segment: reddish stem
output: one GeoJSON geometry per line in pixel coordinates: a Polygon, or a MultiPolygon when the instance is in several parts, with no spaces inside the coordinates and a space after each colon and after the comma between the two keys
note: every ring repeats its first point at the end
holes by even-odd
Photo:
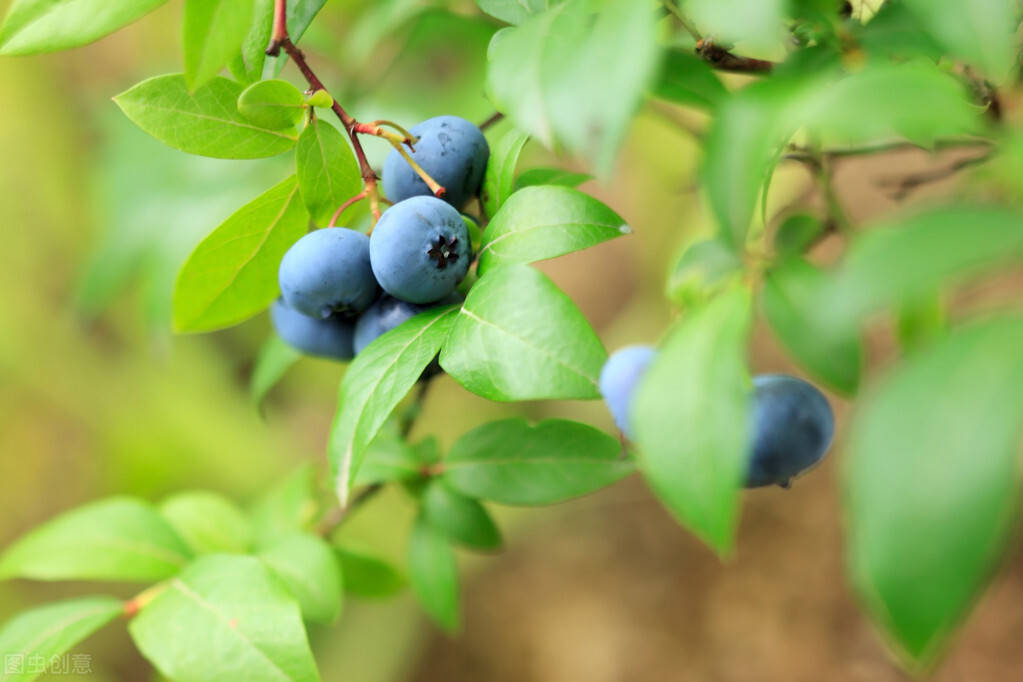
{"type": "MultiPolygon", "coordinates": [[[[286,0],[275,0],[273,31],[272,39],[266,53],[272,56],[278,56],[282,48],[292,60],[303,75],[312,90],[327,90],[308,64],[302,51],[296,47],[289,37],[286,22],[286,0]]],[[[358,123],[334,98],[331,109],[342,123],[351,141],[371,205],[374,224],[380,216],[377,178],[369,163],[355,130],[358,123]]]]}
{"type": "Polygon", "coordinates": [[[327,227],[335,227],[338,220],[343,211],[358,201],[366,198],[367,194],[366,190],[363,191],[355,195],[341,204],[332,217],[327,227]]]}

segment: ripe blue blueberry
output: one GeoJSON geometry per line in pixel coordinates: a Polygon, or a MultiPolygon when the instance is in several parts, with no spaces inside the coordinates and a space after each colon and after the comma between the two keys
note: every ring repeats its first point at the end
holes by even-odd
{"type": "Polygon", "coordinates": [[[282,260],[279,271],[279,282],[282,295],[289,306],[308,316],[324,319],[336,314],[343,315],[357,314],[369,307],[377,295],[378,287],[370,265],[369,250],[369,238],[364,234],[345,228],[327,228],[313,231],[299,239],[287,252],[282,260]]]}
{"type": "MultiPolygon", "coordinates": [[[[466,120],[455,116],[440,116],[421,122],[408,131],[419,139],[410,155],[435,181],[445,188],[444,200],[459,208],[478,192],[490,152],[486,139],[478,127],[466,120]]],[[[383,169],[383,185],[386,195],[395,202],[422,195],[432,196],[431,189],[396,150],[392,150],[385,161],[383,169]]]]}
{"type": "Polygon", "coordinates": [[[427,306],[410,303],[396,299],[388,295],[384,295],[360,316],[355,326],[354,349],[357,355],[371,342],[381,335],[393,329],[420,312],[427,309],[427,306]]]}
{"type": "Polygon", "coordinates": [[[271,316],[273,325],[279,337],[291,346],[305,354],[342,360],[348,360],[354,356],[353,345],[354,323],[335,317],[323,319],[315,319],[291,308],[280,297],[271,306],[271,316]]]}
{"type": "Polygon", "coordinates": [[[445,202],[430,196],[417,196],[394,205],[385,212],[375,227],[370,238],[369,251],[373,273],[383,289],[394,297],[410,303],[429,303],[437,301],[451,293],[466,274],[470,263],[470,248],[467,228],[460,214],[445,202]]]}
{"type": "MultiPolygon", "coordinates": [[[[385,294],[359,317],[355,325],[354,346],[355,354],[359,353],[376,338],[400,325],[417,314],[435,306],[409,303],[385,294]]],[[[460,302],[463,298],[455,293],[434,305],[445,305],[460,302]]]]}
{"type": "Polygon", "coordinates": [[[799,378],[778,374],[755,376],[752,421],[753,436],[751,459],[746,482],[747,488],[775,484],[788,487],[790,479],[818,462],[825,454],[830,446],[834,429],[833,413],[827,400],[817,388],[799,378]]]}
{"type": "Polygon", "coordinates": [[[632,438],[630,415],[631,406],[636,388],[645,371],[656,356],[655,348],[643,345],[635,345],[621,348],[610,356],[603,366],[599,379],[600,391],[618,427],[626,437],[632,438]]]}

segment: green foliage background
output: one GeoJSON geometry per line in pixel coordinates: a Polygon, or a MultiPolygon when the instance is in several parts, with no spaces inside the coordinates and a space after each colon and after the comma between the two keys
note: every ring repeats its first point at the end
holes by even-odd
{"type": "MultiPolygon", "coordinates": [[[[101,93],[121,92],[147,75],[178,70],[179,36],[164,27],[176,24],[180,6],[174,2],[100,44],[41,58],[0,60],[0,224],[5,238],[0,263],[0,474],[6,490],[0,504],[0,545],[63,510],[112,493],[131,493],[153,500],[190,488],[212,489],[245,503],[303,461],[319,467],[342,369],[325,361],[303,360],[270,395],[263,421],[247,395],[246,379],[268,329],[265,315],[241,327],[206,337],[170,337],[173,278],[194,244],[238,207],[289,173],[281,159],[246,163],[190,157],[166,148],[134,128],[101,93]]],[[[777,125],[812,125],[817,116],[830,115],[852,137],[876,131],[870,118],[844,121],[835,114],[880,93],[903,93],[887,104],[903,110],[915,141],[934,138],[906,88],[920,82],[893,68],[870,83],[808,96],[778,121],[757,117],[777,91],[752,88],[718,119],[708,143],[711,150],[733,149],[736,134],[749,135],[748,155],[708,168],[709,203],[693,191],[700,148],[686,129],[703,125],[703,114],[650,106],[626,129],[627,101],[608,117],[626,139],[611,182],[583,185],[626,218],[637,234],[540,267],[574,299],[608,348],[657,338],[673,319],[662,285],[683,244],[712,230],[714,209],[740,242],[752,211],[771,213],[803,194],[809,180],[798,166],[777,171],[767,207],[755,206],[757,180],[777,125]]],[[[482,17],[471,2],[332,0],[302,41],[332,89],[357,116],[410,122],[451,111],[480,122],[493,111],[483,93],[486,47],[498,25],[482,17]]],[[[413,666],[423,622],[408,596],[367,604],[348,598],[341,628],[311,628],[310,635],[324,679],[395,680],[413,666]]],[[[612,429],[599,402],[498,405],[470,395],[445,376],[439,382],[418,428],[439,437],[445,449],[472,427],[504,416],[567,417],[612,429]]],[[[405,496],[392,491],[345,526],[344,535],[398,560],[414,522],[416,552],[443,563],[405,496]]],[[[89,641],[100,679],[134,679],[146,669],[123,633],[110,630],[89,641]]],[[[773,273],[765,310],[771,321],[790,319],[793,293],[812,291],[813,273],[795,260],[773,273]]],[[[888,304],[924,309],[906,335],[927,335],[928,290],[891,293],[880,287],[843,297],[856,314],[888,304]]],[[[44,601],[85,593],[85,586],[18,583],[0,582],[0,607],[5,615],[44,601]]],[[[815,370],[838,388],[853,388],[860,349],[844,347],[840,338],[815,370]]],[[[857,222],[894,207],[882,194],[843,189],[857,222]]],[[[754,371],[789,367],[774,341],[758,327],[753,352],[754,371]]],[[[666,377],[702,370],[721,377],[738,371],[728,354],[705,363],[694,351],[693,367],[665,367],[666,377]]],[[[526,538],[539,513],[501,510],[499,521],[509,534],[526,538]]],[[[555,119],[536,123],[538,136],[546,124],[570,146],[583,147],[575,122],[555,119]]],[[[705,536],[726,549],[735,517],[706,519],[705,536]]],[[[815,476],[830,496],[807,508],[834,514],[833,461],[815,476]]],[[[513,73],[490,87],[494,99],[513,110],[517,104],[513,73]]],[[[897,428],[878,413],[860,440],[866,448],[897,428]]],[[[714,355],[704,342],[679,330],[666,343],[714,355]]],[[[941,390],[941,378],[924,366],[909,374],[928,389],[941,390]]],[[[843,178],[855,187],[885,169],[856,166],[843,178]]],[[[859,282],[854,268],[878,265],[866,247],[848,266],[848,281],[859,282]]],[[[608,79],[623,78],[651,57],[640,50],[608,79]]],[[[664,420],[699,408],[701,395],[666,408],[664,420]]],[[[612,168],[613,148],[597,147],[588,160],[607,171],[612,168]]],[[[532,144],[523,165],[554,165],[555,159],[532,144]]],[[[1015,391],[994,383],[990,403],[1015,405],[1015,391]]],[[[953,273],[970,253],[931,254],[953,273]]],[[[770,514],[770,501],[758,491],[745,515],[770,514]]],[[[609,19],[595,27],[594,41],[613,36],[620,25],[609,19]]],[[[677,301],[685,298],[685,273],[675,271],[670,290],[677,301]]],[[[998,234],[1000,215],[977,220],[976,230],[998,234]]],[[[772,35],[734,35],[744,45],[770,44],[772,35]]],[[[700,107],[722,95],[709,84],[694,102],[700,107]]],[[[1012,280],[997,287],[1002,297],[1018,298],[1021,288],[1012,280]]],[[[369,139],[369,153],[378,166],[387,145],[369,139]]],[[[743,326],[725,311],[715,318],[725,330],[743,326]]],[[[944,108],[945,122],[968,119],[970,112],[944,108]]],[[[629,563],[628,554],[610,549],[601,561],[629,563]]],[[[881,282],[895,281],[905,265],[896,261],[881,282]]],[[[906,396],[929,395],[907,378],[906,396]]],[[[700,507],[696,488],[678,501],[700,507]]],[[[871,342],[870,352],[888,358],[889,349],[871,342]]],[[[828,564],[836,584],[843,580],[840,567],[828,564]]],[[[885,534],[883,518],[865,530],[885,534]]],[[[869,513],[875,500],[853,500],[869,513]]],[[[488,566],[488,560],[473,559],[469,570],[488,566]]],[[[711,401],[732,408],[733,395],[711,401]]],[[[976,371],[997,374],[1000,367],[978,366],[976,371]]],[[[664,407],[651,388],[650,407],[664,407]]],[[[604,549],[596,533],[588,550],[604,549]]],[[[571,83],[572,64],[559,75],[571,83]]]]}
{"type": "MultiPolygon", "coordinates": [[[[304,359],[272,393],[263,422],[247,396],[247,375],[269,327],[265,317],[217,335],[171,337],[170,297],[176,272],[197,241],[233,211],[285,175],[284,161],[220,161],[181,154],[144,135],[104,95],[121,91],[149,75],[178,69],[179,36],[165,27],[178,24],[181,7],[172,2],[112,37],[70,53],[0,60],[0,145],[6,160],[0,168],[0,218],[5,246],[0,253],[0,467],[5,490],[0,499],[0,541],[3,545],[57,513],[114,493],[130,493],[154,500],[187,488],[212,489],[245,503],[303,461],[320,465],[343,367],[326,361],[304,359]]],[[[493,111],[480,91],[487,43],[495,27],[468,3],[452,3],[456,12],[429,9],[426,2],[389,3],[390,13],[361,2],[332,0],[302,42],[339,96],[349,96],[354,113],[411,122],[450,111],[480,121],[493,111]],[[359,60],[372,48],[381,54],[360,73],[330,71],[345,60],[359,60]]],[[[426,624],[408,591],[390,601],[347,599],[343,628],[312,627],[310,635],[324,679],[388,680],[412,664],[426,624]]],[[[640,285],[646,287],[655,309],[640,315],[645,336],[633,322],[627,339],[650,338],[667,320],[668,308],[659,302],[660,274],[667,265],[655,241],[632,241],[548,270],[594,321],[605,326],[640,285]],[[599,287],[585,275],[594,265],[611,271],[599,287]]],[[[536,418],[556,413],[611,427],[601,404],[499,406],[467,393],[445,377],[435,387],[422,422],[446,424],[438,433],[446,446],[475,425],[517,412],[536,418]]],[[[411,520],[411,502],[394,490],[348,523],[346,534],[384,556],[401,560],[411,520]]],[[[74,650],[92,654],[96,680],[139,679],[148,666],[137,656],[123,628],[108,628],[74,650]]],[[[43,602],[96,591],[88,585],[0,582],[0,611],[5,617],[43,602]]],[[[668,131],[683,166],[691,144],[679,133],[668,131]]],[[[388,146],[370,139],[367,152],[379,163],[388,146]]],[[[615,194],[622,198],[645,183],[640,175],[615,194]]],[[[674,245],[674,225],[665,223],[661,245],[674,245]]],[[[537,512],[502,513],[502,525],[537,512]]],[[[126,598],[138,589],[128,585],[108,591],[126,598]]]]}

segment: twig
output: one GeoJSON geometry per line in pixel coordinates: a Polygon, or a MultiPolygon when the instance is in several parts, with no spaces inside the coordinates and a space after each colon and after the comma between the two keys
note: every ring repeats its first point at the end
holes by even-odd
{"type": "MultiPolygon", "coordinates": [[[[330,107],[344,126],[353,147],[365,187],[365,192],[369,200],[374,225],[379,219],[381,214],[380,207],[380,195],[378,187],[378,179],[368,161],[358,136],[360,132],[365,133],[358,121],[345,110],[335,97],[330,107]]],[[[312,90],[327,90],[305,59],[304,53],[294,45],[288,34],[286,16],[287,0],[275,0],[272,39],[266,51],[267,55],[277,57],[282,50],[289,56],[303,75],[312,90]]],[[[430,177],[419,169],[419,173],[426,180],[430,177]]],[[[378,132],[372,133],[383,136],[379,128],[374,126],[378,132]]]]}
{"type": "Polygon", "coordinates": [[[346,519],[350,514],[370,500],[384,488],[383,483],[374,483],[365,488],[352,498],[347,507],[335,507],[321,520],[316,532],[323,537],[329,537],[346,519]]]}
{"type": "Polygon", "coordinates": [[[673,15],[679,23],[691,36],[697,43],[703,40],[702,36],[689,19],[685,15],[675,4],[672,0],[664,0],[663,4],[667,11],[673,15]]]}
{"type": "Polygon", "coordinates": [[[833,178],[833,168],[830,158],[824,158],[818,172],[818,179],[820,183],[822,194],[826,203],[829,217],[827,223],[830,228],[847,233],[851,227],[851,224],[834,187],[833,178]]]}
{"type": "Polygon", "coordinates": [[[485,131],[487,129],[500,121],[504,118],[504,114],[500,112],[496,112],[484,121],[478,126],[481,131],[485,131]]]}
{"type": "MultiPolygon", "coordinates": [[[[782,156],[782,160],[788,160],[815,165],[820,157],[834,159],[868,155],[905,150],[922,150],[921,146],[908,142],[891,142],[859,147],[823,149],[819,150],[793,145],[788,146],[790,151],[782,156]]],[[[949,139],[936,141],[931,150],[936,151],[960,148],[983,147],[990,148],[994,142],[981,138],[966,138],[964,139],[949,139]]]]}
{"type": "MultiPolygon", "coordinates": [[[[318,531],[321,536],[328,536],[334,532],[354,510],[365,504],[380,492],[385,486],[381,483],[375,483],[366,487],[353,497],[346,507],[335,507],[323,518],[318,527],[318,531]]],[[[430,385],[432,377],[427,376],[418,382],[415,394],[410,405],[406,408],[400,419],[399,432],[402,439],[406,439],[410,433],[416,419],[420,413],[430,385]]],[[[423,476],[437,475],[443,468],[429,467],[423,470],[423,476]]]]}
{"type": "Polygon", "coordinates": [[[663,0],[663,6],[678,22],[687,33],[696,41],[695,50],[696,55],[717,69],[731,72],[753,74],[762,74],[769,73],[776,65],[770,61],[746,57],[735,54],[725,47],[715,44],[712,37],[704,37],[690,20],[672,0],[663,0]]]}
{"type": "Polygon", "coordinates": [[[363,190],[340,205],[333,215],[327,227],[335,227],[339,218],[343,211],[358,201],[366,198],[367,194],[366,190],[363,190]]]}
{"type": "Polygon", "coordinates": [[[720,70],[737,73],[756,74],[763,74],[770,73],[775,66],[774,62],[736,55],[729,50],[715,44],[710,37],[697,42],[695,49],[697,55],[714,67],[720,70]]]}
{"type": "Polygon", "coordinates": [[[432,381],[432,376],[426,376],[417,383],[416,392],[411,404],[406,409],[403,413],[400,422],[400,427],[399,431],[402,439],[406,439],[410,433],[416,419],[420,413],[430,385],[432,381]]]}
{"type": "Polygon", "coordinates": [[[844,232],[851,228],[851,224],[834,187],[833,180],[833,165],[836,157],[826,152],[810,148],[800,148],[797,153],[789,154],[781,158],[792,160],[804,163],[813,174],[818,184],[821,195],[827,206],[828,218],[826,222],[826,229],[822,236],[838,231],[844,232]]]}
{"type": "Polygon", "coordinates": [[[985,109],[986,114],[996,123],[1000,123],[1003,119],[1003,106],[997,88],[989,81],[975,74],[972,68],[967,65],[963,71],[963,76],[972,94],[985,109]]]}
{"type": "Polygon", "coordinates": [[[892,189],[888,196],[897,202],[904,199],[921,186],[946,179],[968,168],[982,164],[988,161],[994,156],[989,152],[982,155],[960,159],[944,167],[905,176],[898,178],[892,177],[882,178],[877,181],[877,185],[883,187],[892,189]]]}

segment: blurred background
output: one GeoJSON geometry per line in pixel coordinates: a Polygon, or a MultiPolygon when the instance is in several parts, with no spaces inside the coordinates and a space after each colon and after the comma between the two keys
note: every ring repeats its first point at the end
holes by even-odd
{"type": "MultiPolygon", "coordinates": [[[[289,173],[284,160],[223,161],[187,156],[148,138],[121,115],[109,98],[149,75],[179,70],[178,2],[170,2],[137,24],[94,45],[57,55],[0,60],[0,369],[0,546],[61,511],[100,497],[123,492],[154,500],[180,489],[210,488],[246,504],[280,476],[306,462],[320,468],[343,365],[304,358],[271,393],[262,419],[246,393],[253,360],[270,330],[265,315],[223,333],[176,337],[170,334],[170,298],[177,269],[196,242],[242,204],[289,173]]],[[[840,431],[832,457],[792,488],[748,491],[736,557],[725,565],[677,525],[635,478],[573,503],[540,510],[495,509],[507,539],[500,555],[465,557],[464,630],[450,639],[429,625],[408,593],[382,601],[348,600],[339,625],[309,631],[324,680],[421,681],[857,681],[902,680],[844,581],[838,472],[846,404],[834,397],[840,431]]],[[[662,294],[666,273],[686,240],[711,228],[696,187],[700,150],[689,130],[704,125],[693,113],[659,106],[641,111],[623,149],[614,178],[583,185],[627,219],[635,234],[540,266],[575,300],[610,350],[627,343],[656,341],[674,315],[662,294]]],[[[301,42],[328,87],[358,118],[389,118],[408,125],[445,112],[480,122],[494,112],[482,92],[486,46],[497,26],[467,2],[331,0],[301,42]]],[[[932,679],[947,682],[1023,680],[1023,565],[1016,554],[987,593],[932,679]]],[[[416,435],[436,435],[445,447],[467,429],[502,415],[566,416],[612,429],[602,403],[500,405],[482,400],[443,377],[434,385],[416,435]]],[[[913,151],[843,163],[835,177],[839,196],[854,222],[861,223],[895,206],[877,179],[930,167],[936,158],[913,151]]],[[[342,533],[400,562],[412,507],[401,491],[390,491],[355,514],[342,533]]],[[[108,628],[76,649],[91,655],[94,680],[156,680],[151,668],[136,654],[123,628],[108,628]]],[[[0,620],[39,602],[95,591],[94,585],[0,582],[0,620]]],[[[813,207],[812,178],[797,165],[782,168],[772,186],[772,214],[803,197],[813,207]]],[[[757,329],[750,361],[755,371],[796,371],[766,330],[757,329]]],[[[1023,292],[1020,279],[1009,277],[969,292],[980,301],[1023,292]]],[[[530,144],[522,164],[573,164],[530,144]]],[[[920,188],[907,202],[950,193],[958,178],[920,188]]],[[[871,365],[883,365],[890,350],[883,331],[871,341],[871,365]]],[[[388,147],[369,139],[369,151],[377,166],[388,147]]],[[[826,262],[836,246],[824,242],[815,256],[826,262]]],[[[113,594],[131,595],[134,586],[111,586],[113,594]]]]}

